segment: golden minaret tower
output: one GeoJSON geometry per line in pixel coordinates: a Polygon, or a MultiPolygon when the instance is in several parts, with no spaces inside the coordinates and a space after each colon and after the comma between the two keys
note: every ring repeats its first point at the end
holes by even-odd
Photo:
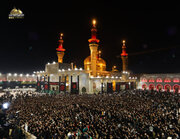
{"type": "Polygon", "coordinates": [[[63,34],[61,32],[60,36],[58,49],[57,47],[56,51],[57,49],[58,63],[63,63],[63,59],[65,50],[63,47],[63,41],[64,43],[62,36],[63,38],[63,34]]]}
{"type": "Polygon", "coordinates": [[[125,40],[123,40],[122,53],[121,52],[122,65],[122,69],[123,71],[127,71],[128,67],[128,54],[126,52],[125,40]]]}
{"type": "Polygon", "coordinates": [[[96,38],[96,31],[97,33],[96,24],[96,20],[94,20],[92,21],[93,25],[91,31],[91,39],[87,40],[89,41],[89,45],[91,53],[91,71],[92,69],[91,75],[95,77],[97,76],[97,68],[96,70],[97,66],[96,68],[97,62],[97,56],[98,52],[97,54],[99,40],[96,38]]]}

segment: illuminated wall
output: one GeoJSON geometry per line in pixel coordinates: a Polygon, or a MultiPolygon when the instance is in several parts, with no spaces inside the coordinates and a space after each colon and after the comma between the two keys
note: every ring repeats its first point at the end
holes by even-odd
{"type": "Polygon", "coordinates": [[[140,77],[140,82],[138,84],[138,88],[140,89],[144,89],[142,90],[146,89],[149,90],[153,89],[158,91],[160,90],[164,91],[168,91],[168,90],[172,92],[173,92],[178,89],[180,94],[180,74],[145,74],[140,77]]]}

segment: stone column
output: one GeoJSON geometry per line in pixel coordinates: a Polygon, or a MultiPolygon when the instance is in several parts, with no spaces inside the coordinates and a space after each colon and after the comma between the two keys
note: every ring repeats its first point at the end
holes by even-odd
{"type": "Polygon", "coordinates": [[[78,95],[79,93],[79,74],[77,77],[77,83],[78,95]]]}
{"type": "Polygon", "coordinates": [[[60,88],[61,80],[61,76],[59,76],[59,94],[60,92],[60,88]]]}
{"type": "Polygon", "coordinates": [[[50,90],[50,76],[48,74],[48,94],[50,90]]]}

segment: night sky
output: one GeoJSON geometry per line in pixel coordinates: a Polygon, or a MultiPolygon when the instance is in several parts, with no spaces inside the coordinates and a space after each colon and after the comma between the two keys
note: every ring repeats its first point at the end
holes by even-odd
{"type": "Polygon", "coordinates": [[[79,67],[83,67],[83,62],[86,57],[90,55],[88,40],[91,36],[90,32],[92,18],[97,20],[98,37],[100,40],[100,48],[102,51],[102,58],[104,58],[107,63],[107,70],[111,70],[112,66],[115,64],[120,71],[122,68],[122,62],[119,56],[121,52],[122,40],[126,40],[127,51],[129,54],[129,69],[135,73],[175,73],[180,72],[180,12],[176,4],[172,7],[165,7],[162,9],[157,6],[143,5],[145,6],[125,5],[111,1],[106,2],[90,1],[81,2],[75,1],[42,1],[42,3],[37,3],[37,1],[23,1],[17,0],[11,1],[9,0],[8,7],[6,14],[5,20],[1,20],[0,24],[1,28],[0,55],[0,72],[5,73],[11,72],[14,73],[31,73],[34,71],[44,70],[46,63],[50,62],[57,61],[56,49],[58,46],[59,33],[64,33],[64,47],[66,50],[64,58],[64,62],[67,63],[73,62],[79,67]],[[25,15],[24,19],[18,20],[9,20],[8,15],[14,6],[22,10],[25,15]]]}

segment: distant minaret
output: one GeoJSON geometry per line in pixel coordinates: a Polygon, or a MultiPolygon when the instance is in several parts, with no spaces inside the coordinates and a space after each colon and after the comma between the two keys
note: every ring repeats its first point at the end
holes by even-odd
{"type": "Polygon", "coordinates": [[[61,32],[60,36],[58,49],[57,47],[56,51],[57,49],[58,63],[63,63],[63,59],[65,50],[63,47],[63,41],[64,43],[62,36],[63,38],[63,34],[61,32]]]}
{"type": "Polygon", "coordinates": [[[96,77],[97,73],[96,65],[97,63],[97,56],[98,52],[97,54],[99,40],[96,38],[96,31],[97,33],[96,24],[96,20],[93,20],[92,24],[93,22],[93,25],[91,31],[91,39],[87,40],[89,41],[89,45],[91,53],[91,64],[92,76],[96,77]]]}
{"type": "Polygon", "coordinates": [[[125,40],[123,40],[122,53],[121,52],[122,65],[123,63],[122,67],[123,65],[122,69],[123,71],[127,71],[128,67],[128,54],[126,52],[125,40]]]}

